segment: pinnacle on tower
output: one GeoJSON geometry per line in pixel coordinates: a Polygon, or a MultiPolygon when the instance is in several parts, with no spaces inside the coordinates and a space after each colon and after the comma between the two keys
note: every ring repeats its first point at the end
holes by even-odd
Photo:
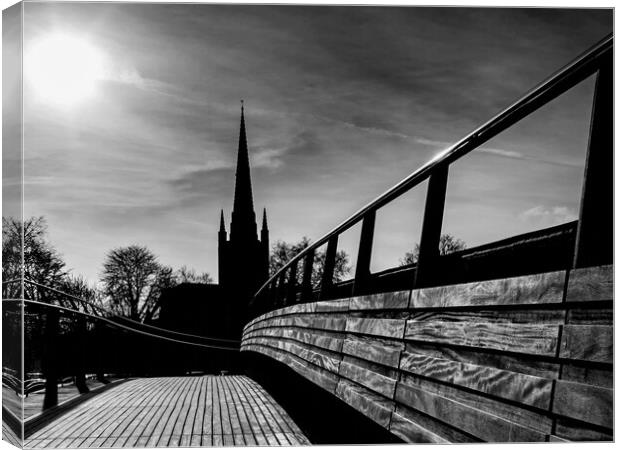
{"type": "Polygon", "coordinates": [[[221,209],[220,226],[220,232],[226,232],[224,217],[223,209],[221,209]]]}
{"type": "Polygon", "coordinates": [[[267,221],[267,219],[266,208],[263,208],[263,212],[262,227],[263,230],[268,230],[267,221]]]}

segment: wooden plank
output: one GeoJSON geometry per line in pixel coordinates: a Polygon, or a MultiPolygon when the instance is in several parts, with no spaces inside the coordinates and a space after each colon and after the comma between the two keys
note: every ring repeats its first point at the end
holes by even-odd
{"type": "Polygon", "coordinates": [[[555,434],[559,437],[568,441],[613,441],[613,435],[611,431],[606,433],[599,427],[590,426],[581,422],[563,418],[558,418],[556,425],[555,434]]]}
{"type": "Polygon", "coordinates": [[[469,310],[450,310],[446,309],[432,310],[414,311],[408,314],[408,319],[413,322],[450,322],[502,324],[514,324],[535,325],[539,324],[552,325],[564,325],[566,318],[566,312],[560,309],[538,308],[483,309],[469,310]]]}
{"type": "Polygon", "coordinates": [[[346,357],[340,365],[339,375],[362,385],[379,394],[383,395],[389,399],[393,399],[397,378],[397,372],[392,370],[382,370],[383,373],[379,372],[378,368],[350,357],[346,357]]]}
{"type": "Polygon", "coordinates": [[[250,394],[245,383],[243,383],[243,380],[239,380],[240,384],[243,386],[246,393],[246,397],[249,401],[251,408],[255,414],[259,424],[260,429],[268,445],[279,445],[279,442],[271,425],[264,411],[261,407],[254,395],[250,394]]]}
{"type": "Polygon", "coordinates": [[[246,415],[247,421],[251,429],[251,432],[257,445],[267,445],[268,442],[258,421],[257,416],[248,398],[248,393],[244,386],[242,386],[240,381],[243,377],[233,377],[231,381],[243,403],[244,407],[243,409],[246,415]]]}
{"type": "Polygon", "coordinates": [[[190,446],[200,446],[203,432],[203,424],[206,407],[205,405],[208,385],[208,377],[201,377],[200,384],[200,388],[197,401],[196,402],[196,408],[192,423],[190,446]]]}
{"type": "Polygon", "coordinates": [[[546,441],[546,435],[540,432],[517,424],[495,415],[491,412],[478,409],[439,395],[422,390],[412,386],[399,383],[396,390],[396,400],[424,413],[436,418],[483,440],[491,442],[542,442],[546,441]]]}
{"type": "Polygon", "coordinates": [[[142,410],[138,409],[136,412],[138,413],[139,420],[133,420],[129,425],[124,433],[114,443],[115,446],[131,446],[136,445],[141,435],[144,428],[150,421],[153,417],[153,411],[157,410],[160,400],[165,397],[165,394],[169,392],[162,387],[171,382],[169,379],[159,378],[160,383],[157,387],[152,389],[147,399],[146,407],[142,410]]]}
{"type": "Polygon", "coordinates": [[[205,389],[205,394],[204,409],[202,413],[202,423],[197,424],[199,428],[193,433],[201,435],[201,445],[205,445],[204,442],[207,441],[211,442],[213,414],[213,406],[212,389],[213,377],[205,377],[206,382],[205,389]]]}
{"type": "Polygon", "coordinates": [[[341,351],[346,355],[349,355],[364,359],[391,367],[397,368],[399,364],[400,354],[404,347],[404,343],[377,338],[371,338],[364,336],[359,336],[348,334],[341,351]]]}
{"type": "Polygon", "coordinates": [[[275,317],[257,324],[253,326],[252,331],[263,328],[274,327],[290,327],[311,328],[320,330],[337,331],[343,331],[346,320],[346,315],[342,314],[306,314],[304,315],[293,315],[281,317],[275,317]]]}
{"type": "MultiPolygon", "coordinates": [[[[398,406],[392,416],[389,430],[394,434],[407,442],[414,443],[440,443],[471,442],[471,440],[457,435],[455,433],[451,433],[448,438],[437,433],[437,431],[426,427],[418,421],[415,420],[416,418],[427,424],[431,419],[427,417],[420,416],[416,417],[412,414],[412,410],[406,410],[405,408],[398,406]]],[[[435,422],[437,428],[442,426],[439,422],[435,422]]],[[[444,424],[443,428],[447,428],[444,424]]]]}
{"type": "Polygon", "coordinates": [[[531,355],[513,355],[491,352],[481,349],[453,348],[448,346],[436,345],[434,343],[416,342],[407,342],[405,348],[405,352],[420,354],[436,358],[451,360],[464,363],[485,366],[508,371],[520,373],[537,377],[553,379],[559,378],[560,368],[560,363],[546,361],[531,355]]]}
{"type": "Polygon", "coordinates": [[[338,375],[320,368],[304,361],[295,358],[291,358],[290,367],[298,373],[324,389],[332,393],[334,392],[339,379],[338,375]]]}
{"type": "Polygon", "coordinates": [[[214,445],[223,445],[222,435],[223,433],[223,429],[221,411],[221,406],[219,398],[218,380],[217,377],[212,377],[211,389],[212,397],[212,432],[214,443],[214,445]]]}
{"type": "Polygon", "coordinates": [[[558,303],[562,302],[566,274],[565,270],[540,274],[446,286],[412,290],[410,308],[426,308],[501,305],[542,304],[551,303],[558,303]]]}
{"type": "Polygon", "coordinates": [[[614,312],[612,308],[602,308],[598,307],[592,308],[586,308],[584,304],[573,305],[570,306],[577,306],[576,308],[572,308],[567,311],[567,323],[573,325],[613,325],[614,317],[614,312]]]}
{"type": "Polygon", "coordinates": [[[472,322],[454,323],[439,321],[422,322],[409,320],[406,326],[405,339],[480,348],[485,348],[520,353],[555,356],[558,340],[559,326],[555,325],[539,324],[535,325],[498,323],[480,323],[472,322]]]}
{"type": "Polygon", "coordinates": [[[114,418],[110,427],[101,433],[98,437],[106,437],[101,446],[108,447],[114,446],[114,444],[123,433],[125,429],[136,415],[137,411],[141,409],[150,396],[150,391],[143,392],[141,393],[136,393],[138,401],[129,399],[125,407],[119,410],[114,410],[114,418]]]}
{"type": "Polygon", "coordinates": [[[232,391],[227,381],[227,377],[220,377],[220,383],[223,389],[225,402],[228,410],[228,415],[230,420],[233,438],[235,445],[246,445],[241,425],[239,418],[236,404],[232,397],[232,391]]]}
{"type": "Polygon", "coordinates": [[[572,363],[563,365],[562,370],[562,379],[568,381],[578,382],[578,383],[594,385],[607,388],[613,388],[613,367],[611,366],[605,369],[601,368],[593,367],[589,364],[572,363]]]}
{"type": "Polygon", "coordinates": [[[535,410],[493,398],[463,389],[420,377],[401,373],[401,378],[399,384],[407,385],[419,390],[442,397],[448,398],[454,401],[472,408],[490,413],[507,421],[528,428],[535,430],[545,435],[551,433],[553,421],[546,411],[540,410],[538,412],[535,410]]]}
{"type": "Polygon", "coordinates": [[[604,266],[575,269],[570,271],[568,281],[566,299],[567,302],[583,302],[605,300],[613,300],[613,265],[604,266]]]}
{"type": "Polygon", "coordinates": [[[234,382],[233,383],[234,376],[231,377],[226,377],[225,382],[227,386],[227,390],[230,392],[231,398],[235,406],[240,429],[244,442],[248,445],[257,445],[257,442],[254,436],[254,432],[250,423],[248,416],[249,403],[241,397],[234,382]]]}
{"type": "Polygon", "coordinates": [[[560,351],[560,357],[570,359],[611,363],[613,362],[613,326],[583,325],[566,325],[563,330],[560,351]]]}
{"type": "Polygon", "coordinates": [[[392,411],[394,407],[394,402],[386,399],[357,384],[341,379],[339,382],[335,392],[336,396],[372,420],[385,428],[389,427],[390,420],[392,411]]]}
{"type": "MultiPolygon", "coordinates": [[[[68,429],[72,421],[74,428],[78,429],[95,420],[92,415],[85,415],[82,408],[83,403],[76,408],[67,412],[63,417],[67,420],[64,422],[55,421],[33,433],[29,438],[36,439],[43,439],[47,438],[51,435],[63,435],[68,429]]],[[[109,403],[118,404],[122,402],[123,398],[112,394],[109,390],[88,400],[89,405],[93,405],[104,406],[109,403]]],[[[134,385],[130,380],[127,384],[134,385]]]]}
{"type": "Polygon", "coordinates": [[[161,420],[157,424],[157,425],[152,431],[151,437],[147,443],[150,446],[167,446],[169,442],[177,418],[180,413],[185,394],[189,389],[191,385],[191,379],[185,378],[183,384],[183,388],[177,392],[168,408],[163,412],[161,420]]]}
{"type": "Polygon", "coordinates": [[[291,434],[298,435],[303,434],[300,429],[291,418],[277,402],[261,388],[259,384],[244,376],[244,383],[248,386],[248,390],[255,392],[263,398],[265,402],[277,416],[276,418],[279,422],[283,431],[289,439],[291,434]]]}
{"type": "Polygon", "coordinates": [[[191,436],[193,424],[193,417],[195,413],[198,394],[200,387],[200,377],[191,377],[191,384],[184,398],[177,418],[171,432],[171,437],[168,445],[183,446],[182,441],[184,435],[191,436]]]}
{"type": "MultiPolygon", "coordinates": [[[[112,390],[106,393],[114,400],[109,402],[105,402],[102,407],[104,414],[95,414],[89,413],[94,405],[88,405],[84,404],[77,408],[77,417],[73,420],[67,420],[68,416],[62,416],[66,421],[65,426],[60,429],[53,430],[52,433],[56,435],[58,439],[50,443],[50,445],[61,446],[67,446],[71,445],[80,446],[87,438],[98,439],[102,437],[102,433],[113,419],[113,415],[109,412],[116,410],[121,411],[125,411],[129,400],[128,396],[118,392],[114,395],[112,390]],[[65,439],[67,435],[70,439],[65,439]]],[[[139,396],[144,390],[145,386],[136,385],[135,388],[139,396]]]]}
{"type": "Polygon", "coordinates": [[[447,359],[431,357],[427,355],[409,352],[405,352],[402,357],[400,365],[401,370],[429,378],[452,384],[543,409],[548,409],[551,400],[552,380],[484,366],[464,363],[447,359]]]}
{"type": "Polygon", "coordinates": [[[279,350],[263,346],[255,345],[248,346],[248,351],[255,351],[264,354],[277,360],[288,366],[295,371],[324,389],[330,392],[334,393],[339,377],[335,374],[320,368],[289,353],[285,353],[279,350]]]}
{"type": "Polygon", "coordinates": [[[380,310],[407,309],[409,306],[410,291],[398,291],[394,292],[367,295],[354,297],[350,299],[350,310],[380,310]]]}
{"type": "Polygon", "coordinates": [[[247,380],[244,380],[243,383],[246,384],[246,389],[251,392],[252,396],[261,409],[271,427],[272,432],[280,445],[289,445],[290,443],[284,433],[291,431],[286,423],[280,415],[275,410],[272,403],[267,400],[268,396],[263,389],[257,389],[255,385],[247,380]]]}
{"type": "Polygon", "coordinates": [[[298,344],[294,342],[267,338],[263,338],[261,339],[255,339],[250,341],[251,343],[277,349],[294,355],[317,366],[332,372],[337,372],[340,360],[342,356],[315,348],[308,347],[303,344],[298,344]]]}
{"type": "Polygon", "coordinates": [[[230,444],[226,444],[226,437],[228,436],[232,437],[233,431],[232,423],[228,405],[226,401],[226,393],[224,388],[222,384],[223,377],[215,377],[217,388],[218,396],[220,407],[220,413],[222,428],[222,433],[224,437],[225,446],[230,444]]]}
{"type": "Polygon", "coordinates": [[[341,352],[345,335],[341,333],[325,332],[326,331],[317,332],[313,330],[289,329],[284,330],[283,337],[296,340],[300,342],[336,352],[341,352]]]}
{"type": "Polygon", "coordinates": [[[337,299],[325,301],[322,301],[314,303],[314,312],[346,313],[349,309],[350,300],[347,298],[344,299],[337,299]]]}
{"type": "Polygon", "coordinates": [[[602,426],[609,428],[613,428],[613,389],[606,388],[565,381],[559,379],[556,383],[553,406],[553,412],[567,417],[580,420],[584,422],[602,426]]]}
{"type": "Polygon", "coordinates": [[[405,327],[405,320],[395,319],[380,319],[356,317],[349,317],[346,323],[346,332],[393,338],[402,338],[405,327]]]}
{"type": "Polygon", "coordinates": [[[126,444],[137,446],[141,443],[142,446],[146,446],[150,440],[158,440],[153,438],[155,431],[158,427],[162,427],[166,423],[161,423],[167,419],[166,413],[170,407],[177,393],[184,387],[184,383],[179,379],[169,378],[166,384],[163,397],[155,404],[151,412],[151,416],[148,421],[140,429],[136,430],[136,435],[134,438],[135,443],[133,444],[128,443],[126,444]]]}

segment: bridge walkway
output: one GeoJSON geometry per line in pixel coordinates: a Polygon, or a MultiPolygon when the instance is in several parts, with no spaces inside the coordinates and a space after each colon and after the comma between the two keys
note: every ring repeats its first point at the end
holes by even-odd
{"type": "Polygon", "coordinates": [[[25,448],[139,447],[266,445],[298,445],[309,444],[308,439],[290,417],[261,386],[246,376],[207,376],[168,377],[132,379],[91,398],[41,428],[25,440],[25,448]]]}

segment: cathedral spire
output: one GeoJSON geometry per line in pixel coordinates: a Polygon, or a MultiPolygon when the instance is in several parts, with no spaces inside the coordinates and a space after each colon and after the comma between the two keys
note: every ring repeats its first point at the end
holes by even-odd
{"type": "Polygon", "coordinates": [[[224,217],[223,209],[221,209],[220,226],[220,232],[226,232],[224,217]]]}
{"type": "Polygon", "coordinates": [[[251,182],[249,157],[245,125],[243,99],[241,102],[241,112],[239,140],[237,159],[235,187],[231,227],[231,239],[233,235],[242,235],[256,238],[256,219],[254,210],[252,190],[251,182]]]}
{"type": "Polygon", "coordinates": [[[264,207],[263,211],[262,228],[262,230],[268,230],[267,221],[266,207],[265,209],[264,207]]]}

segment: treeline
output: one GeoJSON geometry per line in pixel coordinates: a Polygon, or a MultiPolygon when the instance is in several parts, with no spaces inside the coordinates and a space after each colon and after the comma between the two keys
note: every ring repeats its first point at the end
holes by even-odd
{"type": "Polygon", "coordinates": [[[157,256],[145,246],[135,245],[115,248],[109,251],[104,258],[102,271],[98,284],[89,283],[82,275],[71,273],[62,256],[48,240],[46,219],[42,217],[33,217],[23,221],[10,217],[3,217],[2,238],[2,256],[3,298],[20,298],[21,283],[10,281],[21,279],[23,266],[23,278],[32,283],[24,283],[24,298],[37,301],[47,302],[50,297],[50,288],[69,294],[98,305],[117,314],[143,322],[152,321],[158,317],[160,305],[159,300],[162,290],[185,282],[202,283],[209,283],[213,281],[209,273],[198,273],[193,269],[184,266],[176,270],[159,262],[157,256]]]}
{"type": "MultiPolygon", "coordinates": [[[[48,302],[50,288],[66,293],[98,305],[116,314],[142,322],[149,322],[158,319],[160,308],[160,298],[163,290],[184,283],[212,283],[214,279],[207,273],[199,273],[186,266],[176,269],[160,263],[157,256],[145,246],[133,245],[111,249],[105,255],[98,283],[89,283],[84,277],[69,270],[62,256],[49,241],[45,217],[32,217],[23,222],[11,217],[3,217],[2,242],[2,254],[3,298],[20,298],[21,284],[10,281],[22,279],[22,265],[24,279],[34,283],[24,283],[24,297],[31,300],[48,302]]],[[[270,276],[274,274],[294,257],[310,245],[311,241],[306,236],[299,241],[291,244],[280,240],[273,244],[269,260],[270,276]]],[[[349,255],[340,249],[336,254],[333,282],[343,281],[352,272],[349,255]]],[[[445,233],[440,240],[440,254],[446,254],[465,249],[466,245],[463,241],[445,233]]],[[[315,254],[311,281],[314,287],[319,287],[325,263],[325,250],[318,250],[315,254]]],[[[412,265],[417,262],[420,245],[416,244],[400,261],[400,265],[412,265]]],[[[297,276],[300,284],[303,271],[298,269],[297,276]]]]}

